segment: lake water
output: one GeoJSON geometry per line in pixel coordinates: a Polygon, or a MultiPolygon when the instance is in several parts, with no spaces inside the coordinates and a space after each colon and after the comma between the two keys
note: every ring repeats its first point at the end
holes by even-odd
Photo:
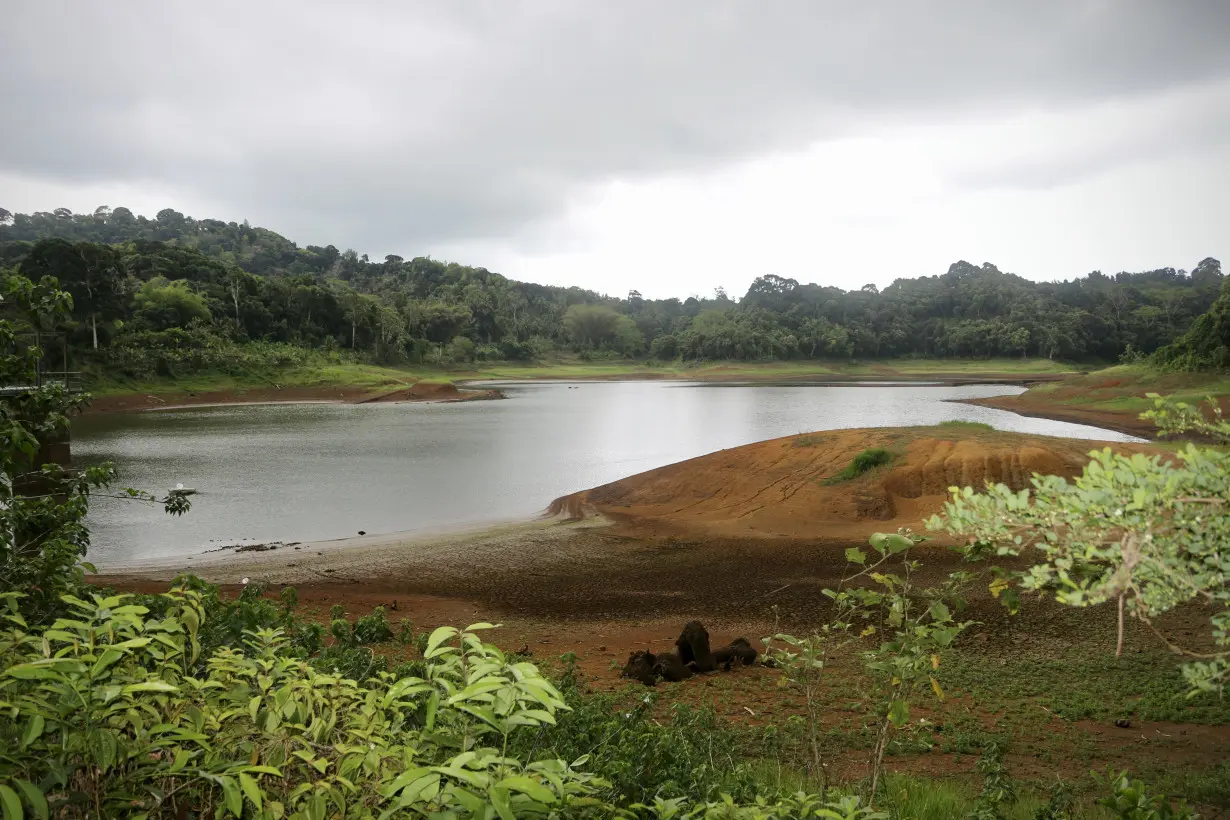
{"type": "Polygon", "coordinates": [[[872,426],[923,425],[954,419],[987,422],[1000,429],[1065,437],[1125,440],[1131,437],[1087,426],[1031,418],[945,400],[1015,394],[1023,388],[1008,386],[885,386],[729,385],[660,382],[500,383],[508,400],[449,404],[302,404],[234,406],[86,417],[74,421],[73,454],[78,463],[115,462],[121,473],[120,484],[162,493],[179,483],[198,489],[190,514],[174,519],[153,506],[101,498],[93,502],[90,520],[94,540],[89,559],[101,567],[138,562],[144,558],[194,554],[210,547],[247,540],[321,540],[355,535],[450,528],[531,516],[558,496],[699,455],[760,440],[809,431],[872,426]]]}

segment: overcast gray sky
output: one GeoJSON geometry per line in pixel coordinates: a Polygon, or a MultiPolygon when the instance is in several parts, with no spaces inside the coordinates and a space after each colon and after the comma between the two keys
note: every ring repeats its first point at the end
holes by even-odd
{"type": "Polygon", "coordinates": [[[771,273],[845,287],[942,272],[956,259],[993,263],[1036,280],[1089,272],[1194,266],[1203,256],[1230,256],[1230,3],[1223,0],[910,0],[870,2],[676,0],[435,2],[298,0],[237,2],[0,0],[0,205],[14,211],[123,205],[151,216],[161,208],[267,226],[303,244],[333,244],[371,254],[428,255],[486,267],[520,279],[661,297],[708,293],[718,284],[741,294],[756,275],[771,273]]]}

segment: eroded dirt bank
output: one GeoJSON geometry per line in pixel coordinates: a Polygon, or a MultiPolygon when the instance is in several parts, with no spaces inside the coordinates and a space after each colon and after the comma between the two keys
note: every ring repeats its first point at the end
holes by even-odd
{"type": "Polygon", "coordinates": [[[873,531],[920,526],[923,519],[940,510],[951,486],[981,486],[986,480],[1005,483],[1016,489],[1027,487],[1033,472],[1070,476],[1080,472],[1090,450],[1107,445],[1121,452],[1161,452],[1147,445],[1095,442],[942,426],[934,428],[888,428],[832,431],[793,436],[721,451],[555,499],[549,511],[564,518],[579,518],[594,512],[617,520],[629,531],[698,533],[706,536],[862,540],[873,531]],[[893,454],[893,462],[852,480],[830,483],[857,455],[868,448],[881,448],[893,454]]]}
{"type": "Polygon", "coordinates": [[[370,402],[454,402],[505,398],[502,392],[493,389],[475,390],[459,389],[451,383],[417,382],[373,394],[371,387],[320,386],[306,387],[262,387],[230,390],[116,395],[95,397],[86,413],[119,413],[182,408],[187,407],[244,404],[313,402],[365,403],[370,402]]]}

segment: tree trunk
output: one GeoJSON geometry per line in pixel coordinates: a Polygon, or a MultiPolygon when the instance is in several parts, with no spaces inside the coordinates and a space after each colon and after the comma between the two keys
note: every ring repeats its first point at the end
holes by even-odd
{"type": "Polygon", "coordinates": [[[352,319],[352,343],[351,345],[353,351],[356,345],[356,322],[352,319]]]}
{"type": "Polygon", "coordinates": [[[91,314],[92,335],[93,349],[98,350],[98,342],[97,325],[96,314],[91,314]]]}

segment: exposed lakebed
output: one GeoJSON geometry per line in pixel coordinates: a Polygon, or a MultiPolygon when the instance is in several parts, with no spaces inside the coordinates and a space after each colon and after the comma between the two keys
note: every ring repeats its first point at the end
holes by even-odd
{"type": "Polygon", "coordinates": [[[565,383],[500,383],[509,401],[456,404],[296,404],[205,407],[162,412],[87,416],[74,422],[73,456],[80,464],[112,459],[121,469],[120,485],[163,492],[179,483],[196,489],[191,513],[179,519],[166,516],[159,508],[102,497],[93,502],[91,560],[102,568],[138,563],[144,559],[191,555],[227,543],[274,540],[304,541],[413,530],[439,530],[531,516],[555,497],[721,449],[800,432],[872,426],[925,425],[953,419],[987,422],[1003,430],[1078,438],[1129,440],[1120,433],[958,403],[962,399],[1017,394],[1023,388],[1000,385],[740,385],[626,381],[565,383]]]}

